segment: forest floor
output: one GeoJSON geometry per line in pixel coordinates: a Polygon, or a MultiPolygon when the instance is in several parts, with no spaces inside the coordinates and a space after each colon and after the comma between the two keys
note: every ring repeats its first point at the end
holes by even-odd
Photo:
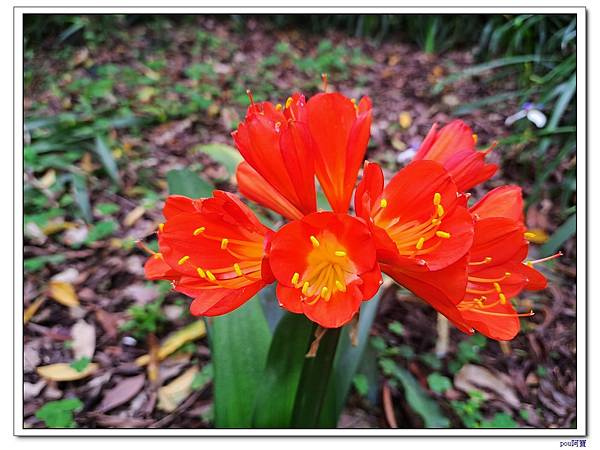
{"type": "MultiPolygon", "coordinates": [[[[169,291],[169,285],[145,281],[143,274],[145,254],[134,245],[140,239],[152,244],[167,191],[167,172],[184,167],[198,174],[209,189],[237,190],[231,172],[231,153],[216,144],[233,145],[231,135],[247,106],[246,89],[252,89],[256,100],[282,102],[297,89],[310,96],[321,89],[320,72],[328,72],[330,87],[350,97],[370,96],[375,107],[368,159],[382,164],[388,178],[406,163],[434,121],[444,125],[454,117],[457,107],[509,89],[483,77],[460,80],[434,95],[431,88],[443,77],[474,64],[470,48],[437,55],[425,54],[415,46],[392,40],[376,43],[332,31],[321,37],[297,29],[277,30],[257,20],[247,22],[244,30],[234,22],[200,16],[192,23],[141,23],[106,34],[26,45],[25,72],[25,119],[30,125],[25,137],[25,229],[24,422],[26,427],[50,427],[49,415],[64,425],[83,428],[128,427],[204,428],[212,426],[210,350],[197,321],[187,313],[188,298],[169,291]],[[166,337],[181,329],[177,348],[149,371],[135,359],[155,351],[166,337]],[[49,402],[77,397],[82,405],[58,404],[49,402]],[[41,377],[38,368],[65,362],[41,377]]],[[[384,295],[372,333],[374,340],[340,422],[340,427],[421,427],[426,423],[407,399],[406,390],[376,368],[382,356],[407,369],[417,382],[415,389],[433,400],[451,427],[522,427],[567,428],[576,426],[576,253],[574,237],[562,249],[564,256],[541,269],[549,279],[548,289],[521,296],[520,309],[533,309],[535,316],[522,320],[522,332],[511,342],[501,343],[451,330],[447,354],[435,356],[437,313],[405,290],[392,287],[384,295]]],[[[500,184],[515,183],[523,187],[525,198],[531,190],[533,173],[517,157],[525,144],[501,145],[512,132],[503,121],[520,107],[506,100],[461,115],[477,134],[480,145],[501,142],[488,158],[502,167],[496,176],[473,192],[474,198],[500,184]]],[[[556,203],[542,191],[541,199],[527,207],[527,227],[552,234],[559,223],[556,203]]],[[[562,180],[549,176],[547,184],[559,184],[562,180]]]]}

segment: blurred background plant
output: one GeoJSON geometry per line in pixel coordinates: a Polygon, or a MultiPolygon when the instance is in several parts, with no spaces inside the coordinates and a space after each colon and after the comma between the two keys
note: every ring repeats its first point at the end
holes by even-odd
{"type": "MultiPolygon", "coordinates": [[[[523,323],[524,333],[511,343],[499,346],[479,336],[467,337],[453,330],[447,355],[435,354],[436,315],[404,290],[391,290],[383,296],[366,356],[353,382],[354,392],[339,426],[479,427],[574,426],[575,357],[576,69],[576,17],[565,15],[522,15],[312,15],[232,16],[146,15],[27,15],[24,20],[25,58],[24,194],[26,354],[38,363],[26,367],[26,418],[32,426],[162,426],[175,420],[172,411],[180,407],[178,427],[212,425],[210,355],[204,338],[204,333],[187,312],[188,299],[143,280],[143,254],[135,249],[135,241],[145,237],[150,249],[157,249],[153,233],[161,219],[160,208],[168,192],[208,196],[213,188],[235,190],[234,171],[240,159],[229,138],[248,105],[246,89],[251,88],[256,100],[280,102],[297,89],[311,96],[321,88],[321,73],[328,72],[331,86],[349,96],[371,95],[375,105],[369,159],[381,162],[389,176],[406,163],[433,122],[460,117],[472,125],[482,144],[498,140],[499,145],[492,154],[502,171],[486,188],[511,181],[524,187],[528,221],[542,246],[532,251],[542,257],[561,249],[566,256],[549,264],[550,291],[529,296],[524,303],[542,313],[523,323]],[[172,352],[161,363],[162,407],[148,410],[149,398],[142,396],[158,382],[131,365],[148,355],[147,336],[156,334],[172,352]],[[103,368],[91,364],[76,374],[57,363],[80,360],[81,337],[68,327],[83,320],[99,335],[91,355],[103,368]],[[43,377],[38,369],[44,360],[62,376],[43,377]],[[105,412],[114,409],[126,415],[118,424],[105,412]],[[189,330],[182,336],[169,340],[177,329],[189,330]]],[[[263,301],[270,322],[279,316],[269,313],[272,297],[263,301]]]]}

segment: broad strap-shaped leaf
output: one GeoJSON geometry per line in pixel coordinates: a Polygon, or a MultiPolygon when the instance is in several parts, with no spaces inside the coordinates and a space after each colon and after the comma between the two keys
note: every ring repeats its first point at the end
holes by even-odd
{"type": "Polygon", "coordinates": [[[307,358],[304,363],[295,401],[291,424],[291,428],[317,428],[319,425],[319,416],[321,411],[328,391],[331,387],[331,376],[333,372],[333,363],[337,346],[341,332],[341,328],[335,329],[328,329],[320,342],[318,350],[314,358],[307,358]]]}
{"type": "Polygon", "coordinates": [[[319,420],[319,426],[323,428],[335,428],[338,420],[346,401],[354,376],[363,358],[368,341],[371,328],[376,315],[380,299],[384,291],[383,285],[377,295],[370,301],[363,303],[359,318],[357,342],[356,346],[352,345],[350,334],[350,326],[344,327],[336,353],[332,378],[334,380],[331,384],[326,396],[319,420]]]}
{"type": "Polygon", "coordinates": [[[252,426],[252,419],[256,394],[259,387],[263,382],[263,374],[271,337],[267,322],[263,313],[259,300],[255,297],[239,308],[223,316],[211,318],[212,324],[209,328],[209,333],[214,371],[214,402],[215,426],[219,428],[247,428],[252,426]]]}
{"type": "Polygon", "coordinates": [[[304,364],[307,360],[306,355],[312,340],[315,324],[300,314],[286,313],[280,320],[275,330],[268,356],[265,372],[258,390],[254,412],[253,426],[260,428],[290,428],[295,399],[304,364]]]}

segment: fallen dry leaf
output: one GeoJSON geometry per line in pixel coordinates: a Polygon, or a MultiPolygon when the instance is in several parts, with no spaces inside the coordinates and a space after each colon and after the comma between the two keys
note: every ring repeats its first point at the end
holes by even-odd
{"type": "Polygon", "coordinates": [[[28,307],[27,308],[24,313],[24,324],[28,322],[31,318],[33,318],[45,300],[45,297],[40,297],[37,299],[28,307]]]}
{"type": "MultiPolygon", "coordinates": [[[[186,343],[203,337],[206,333],[206,328],[204,323],[202,320],[198,320],[169,336],[162,344],[158,351],[158,359],[162,360],[178,349],[180,347],[186,343]]],[[[147,354],[136,359],[136,364],[142,366],[147,365],[151,357],[147,354]]]]}
{"type": "Polygon", "coordinates": [[[71,327],[72,347],[75,360],[85,357],[92,358],[95,352],[96,336],[95,328],[83,320],[79,320],[71,327]]]}
{"type": "Polygon", "coordinates": [[[489,398],[489,394],[481,390],[485,389],[494,393],[500,399],[504,401],[514,408],[519,409],[520,402],[514,391],[513,387],[509,385],[509,378],[498,373],[494,373],[488,369],[480,366],[469,364],[465,364],[454,378],[454,387],[466,393],[476,390],[482,393],[485,398],[489,398]]]}
{"type": "Polygon", "coordinates": [[[123,222],[125,226],[130,227],[138,220],[143,216],[146,210],[143,206],[138,206],[135,208],[127,214],[123,222]]]}
{"type": "Polygon", "coordinates": [[[48,380],[55,381],[73,381],[82,379],[87,377],[96,371],[100,367],[95,363],[89,363],[85,369],[79,372],[66,363],[58,363],[39,367],[38,366],[37,372],[40,376],[48,380]]]}
{"type": "Polygon", "coordinates": [[[166,386],[159,388],[158,393],[158,401],[157,408],[166,412],[171,412],[175,410],[179,404],[189,396],[192,391],[192,384],[195,376],[198,372],[198,366],[193,366],[166,386]]]}
{"type": "Polygon", "coordinates": [[[125,378],[118,383],[112,388],[105,392],[97,412],[103,413],[115,408],[126,403],[136,396],[143,387],[145,382],[145,377],[144,373],[139,375],[125,378]]]}
{"type": "Polygon", "coordinates": [[[77,295],[73,286],[69,283],[55,280],[51,280],[49,284],[49,295],[52,299],[65,306],[74,307],[79,305],[79,301],[77,295]]]}

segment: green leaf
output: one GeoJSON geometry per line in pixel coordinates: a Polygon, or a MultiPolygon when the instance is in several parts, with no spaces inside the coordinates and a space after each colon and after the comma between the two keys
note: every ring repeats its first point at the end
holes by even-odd
{"type": "Polygon", "coordinates": [[[88,191],[85,177],[76,173],[72,173],[72,179],[73,197],[81,212],[83,217],[86,222],[91,223],[92,221],[92,213],[90,204],[89,193],[88,191]]]}
{"type": "Polygon", "coordinates": [[[247,428],[252,426],[252,417],[257,390],[263,381],[264,369],[271,337],[268,326],[257,296],[239,308],[223,316],[215,317],[209,327],[209,333],[214,374],[214,390],[215,426],[221,428],[247,428]]]}
{"type": "Polygon", "coordinates": [[[444,87],[449,84],[453,83],[462,79],[477,75],[495,69],[511,65],[530,63],[534,62],[537,63],[542,61],[542,58],[538,55],[530,54],[532,55],[526,55],[510,56],[493,60],[477,65],[472,66],[460,72],[452,74],[444,78],[440,79],[432,89],[433,94],[437,94],[441,93],[444,87]]]}
{"type": "Polygon", "coordinates": [[[238,150],[228,145],[216,143],[213,144],[201,145],[197,147],[197,151],[207,154],[215,161],[224,166],[227,170],[230,176],[233,176],[236,172],[238,164],[244,160],[238,150]]]}
{"type": "Polygon", "coordinates": [[[352,383],[357,392],[363,397],[367,395],[369,390],[369,384],[367,376],[359,373],[354,376],[352,383]]]}
{"type": "Polygon", "coordinates": [[[198,198],[211,197],[214,187],[195,173],[187,169],[175,169],[167,172],[167,181],[170,195],[184,195],[193,198],[198,198]]]}
{"type": "Polygon", "coordinates": [[[213,377],[213,368],[211,363],[208,363],[195,375],[191,385],[191,390],[202,390],[206,385],[212,381],[213,377]]]}
{"type": "Polygon", "coordinates": [[[83,357],[79,359],[74,361],[69,365],[78,372],[83,372],[87,367],[91,361],[91,358],[87,357],[83,357]]]}
{"type": "Polygon", "coordinates": [[[96,135],[95,146],[95,150],[100,160],[109,176],[114,182],[116,185],[120,185],[121,181],[116,162],[112,154],[103,137],[96,135]]]}
{"type": "Polygon", "coordinates": [[[486,420],[481,422],[481,428],[516,428],[519,426],[510,415],[504,412],[500,412],[495,414],[491,421],[486,420]]]}
{"type": "Polygon", "coordinates": [[[253,426],[261,428],[290,428],[294,403],[304,364],[307,360],[305,356],[309,348],[316,325],[303,315],[298,314],[286,313],[280,320],[275,330],[268,356],[265,371],[258,391],[255,405],[253,426]]]}
{"type": "Polygon", "coordinates": [[[309,428],[324,427],[320,421],[320,415],[326,398],[338,382],[331,383],[336,350],[342,329],[336,329],[328,329],[321,340],[315,357],[306,359],[303,368],[300,381],[295,400],[292,421],[292,428],[309,428]]]}
{"type": "Polygon", "coordinates": [[[35,414],[36,417],[41,420],[50,428],[74,428],[76,424],[73,417],[73,412],[83,408],[83,403],[77,398],[71,398],[49,402],[42,406],[35,414]]]}
{"type": "Polygon", "coordinates": [[[540,254],[542,257],[549,256],[555,253],[565,242],[576,234],[576,214],[572,214],[554,233],[550,239],[541,247],[540,254]]]}
{"type": "Polygon", "coordinates": [[[400,322],[396,321],[393,321],[395,322],[391,322],[388,326],[388,329],[393,333],[397,335],[402,336],[404,335],[404,328],[400,322]]]}
{"type": "Polygon", "coordinates": [[[85,243],[88,244],[96,242],[105,238],[113,234],[118,228],[118,224],[113,220],[105,220],[98,222],[91,227],[85,240],[85,243]]]}
{"type": "Polygon", "coordinates": [[[26,259],[24,262],[24,267],[25,271],[31,272],[35,272],[40,270],[44,268],[48,264],[59,264],[65,260],[65,256],[61,254],[54,254],[50,255],[44,255],[36,257],[26,259]]]}
{"type": "Polygon", "coordinates": [[[430,389],[435,392],[440,393],[444,393],[452,387],[452,383],[450,379],[444,376],[437,372],[433,372],[427,377],[427,381],[430,389]]]}
{"type": "Polygon", "coordinates": [[[382,358],[379,363],[385,375],[391,376],[402,384],[404,391],[406,400],[413,410],[422,417],[426,428],[447,428],[450,424],[449,420],[443,415],[438,405],[435,401],[428,397],[412,374],[399,366],[392,360],[386,358],[382,358]]]}

